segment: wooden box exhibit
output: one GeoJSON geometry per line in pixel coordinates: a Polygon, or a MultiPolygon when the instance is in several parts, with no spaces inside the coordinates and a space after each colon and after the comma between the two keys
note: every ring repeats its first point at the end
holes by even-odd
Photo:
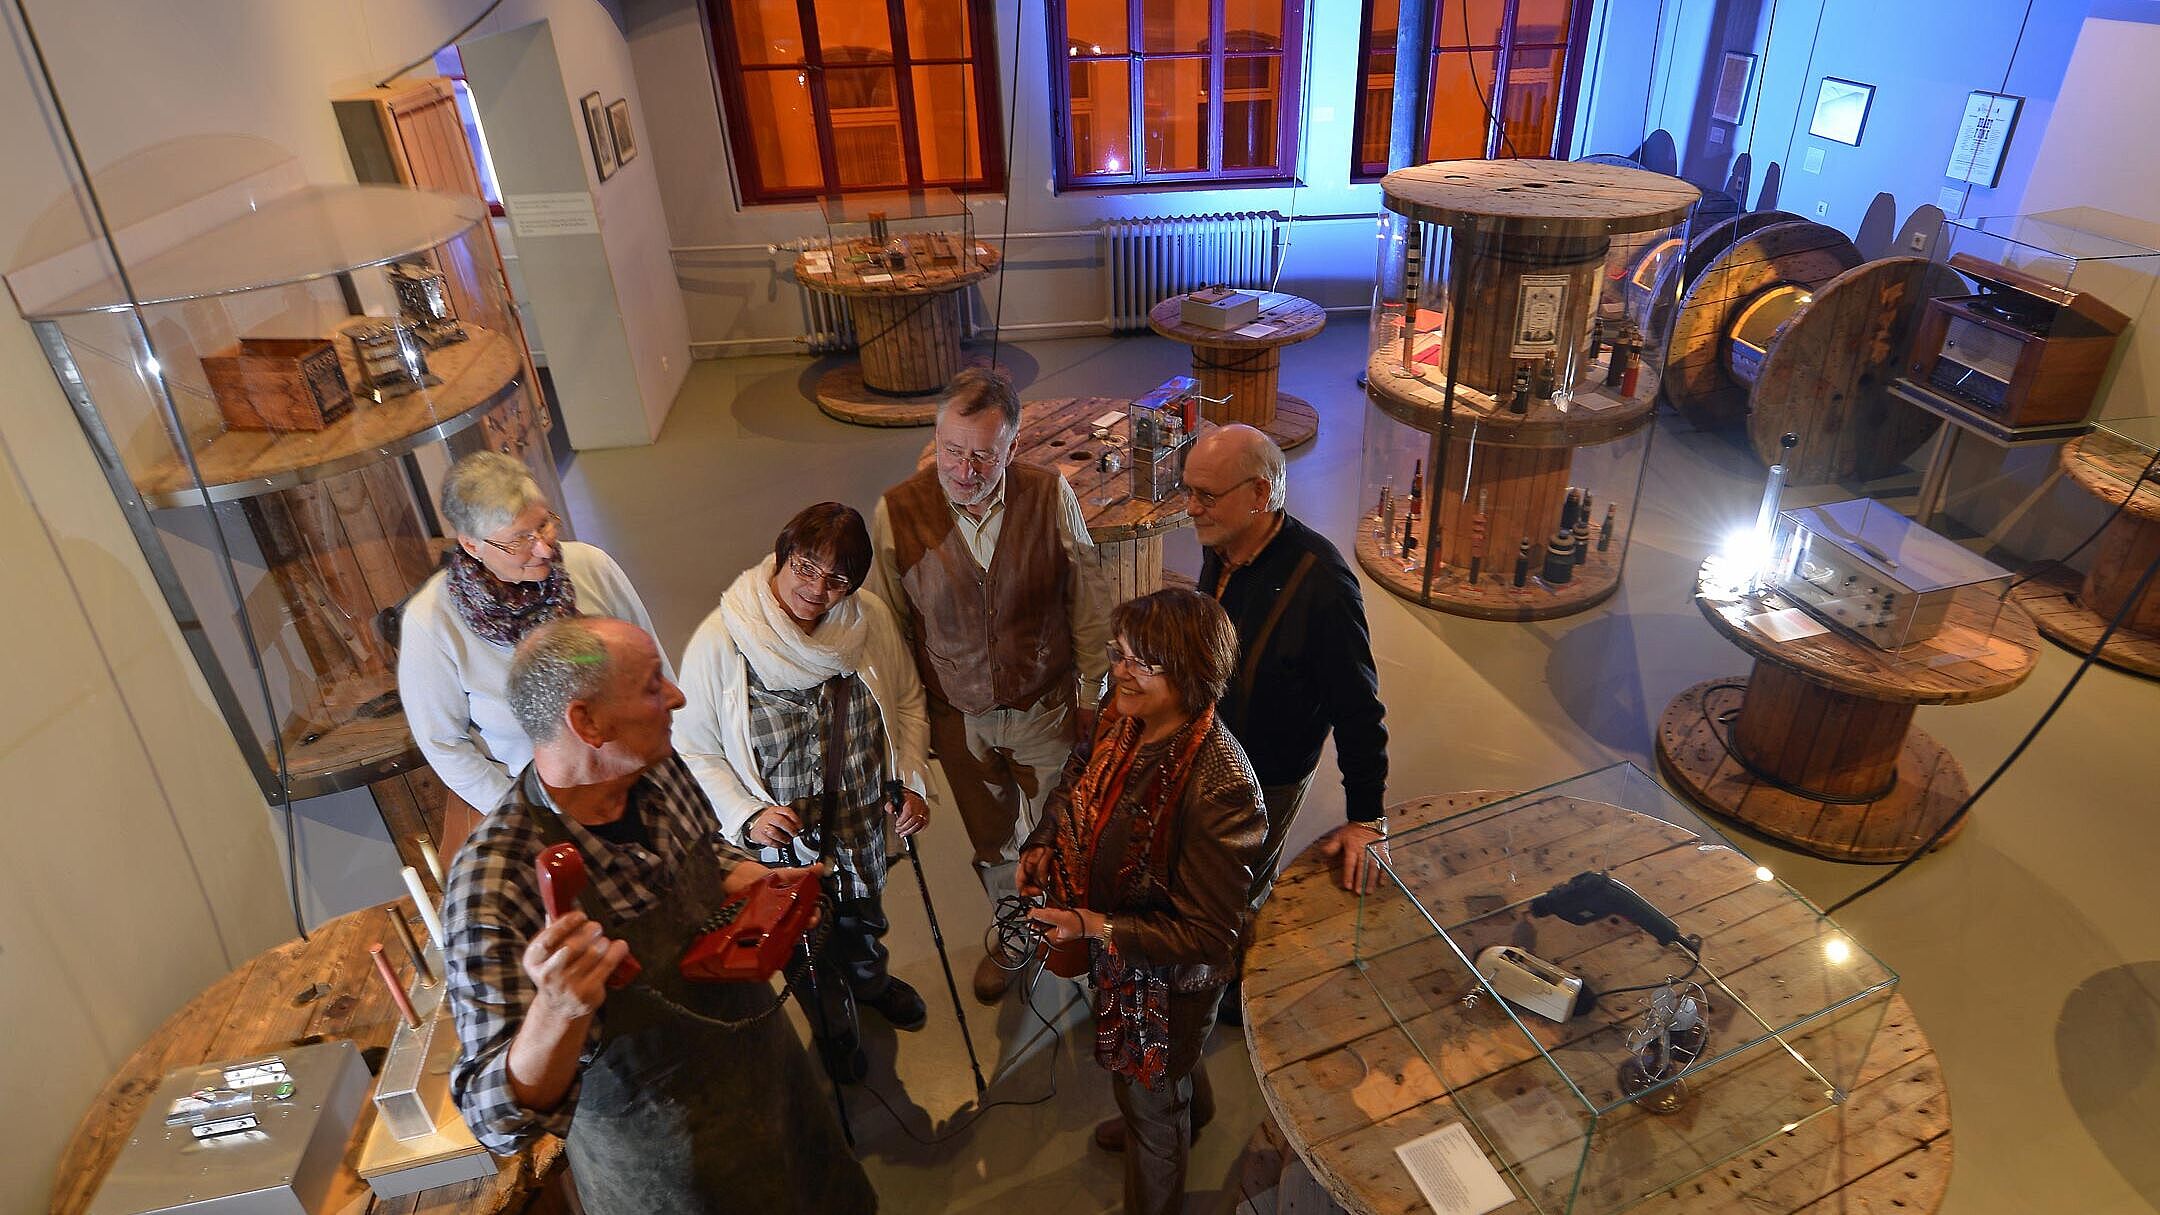
{"type": "Polygon", "coordinates": [[[228,429],[275,431],[319,431],[344,417],[353,408],[353,397],[333,344],[321,338],[243,338],[237,345],[202,358],[204,373],[228,429]]]}
{"type": "Polygon", "coordinates": [[[1956,252],[1948,265],[1978,283],[1977,294],[1932,299],[1918,330],[1909,366],[1911,375],[2010,427],[2081,421],[2088,416],[2128,318],[2089,293],[2061,287],[2011,267],[1956,252]]]}

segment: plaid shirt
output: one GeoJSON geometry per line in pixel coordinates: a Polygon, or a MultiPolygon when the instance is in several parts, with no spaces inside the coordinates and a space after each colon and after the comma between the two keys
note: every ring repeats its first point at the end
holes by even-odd
{"type": "MultiPolygon", "coordinates": [[[[538,991],[520,964],[525,948],[546,923],[533,866],[546,844],[533,810],[523,802],[524,774],[515,788],[475,831],[456,858],[444,897],[449,995],[461,1049],[450,1078],[452,1094],[477,1140],[498,1154],[510,1154],[542,1133],[566,1136],[581,1092],[583,1073],[599,1048],[603,1011],[592,1019],[575,1078],[558,1108],[544,1113],[520,1106],[512,1092],[507,1071],[508,1049],[538,991]]],[[[717,848],[724,872],[746,857],[719,837],[708,802],[681,758],[672,755],[646,771],[630,792],[654,847],[612,844],[562,813],[563,827],[587,860],[591,891],[612,922],[631,921],[656,907],[671,889],[679,866],[695,847],[717,848]]]]}
{"type": "MultiPolygon", "coordinates": [[[[883,888],[887,864],[883,791],[886,741],[877,704],[859,675],[850,674],[849,710],[842,730],[848,753],[842,758],[838,821],[828,825],[812,819],[803,824],[809,833],[830,832],[835,863],[834,897],[845,900],[871,897],[883,888]]],[[[778,804],[787,805],[801,798],[817,798],[823,789],[825,723],[823,685],[799,690],[765,689],[752,668],[747,671],[749,733],[759,777],[778,804]]],[[[796,863],[773,849],[760,849],[760,859],[796,863]]]]}

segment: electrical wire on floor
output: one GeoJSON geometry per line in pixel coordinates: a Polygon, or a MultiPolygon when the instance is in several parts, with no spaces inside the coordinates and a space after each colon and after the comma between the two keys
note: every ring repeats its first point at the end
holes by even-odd
{"type": "MultiPolygon", "coordinates": [[[[1020,995],[1029,1011],[1051,1036],[1050,1075],[1047,1091],[1038,1097],[1001,1099],[982,1104],[941,1131],[926,1136],[913,1130],[884,1094],[867,1082],[859,1086],[880,1105],[904,1135],[921,1146],[940,1146],[972,1128],[983,1116],[996,1109],[1042,1106],[1058,1096],[1056,1070],[1063,1047],[1063,1033],[1034,1003],[1034,992],[1047,966],[1047,951],[1039,949],[1036,938],[1025,927],[1025,909],[1034,904],[1013,894],[1000,898],[991,924],[985,931],[985,950],[1008,973],[1027,976],[1020,995]],[[1006,958],[1020,958],[1018,966],[1006,966],[1006,958]]],[[[1073,1004],[1070,1000],[1059,1012],[1060,1016],[1073,1004]]]]}
{"type": "Polygon", "coordinates": [[[2088,652],[2083,655],[2076,669],[2039,718],[1985,780],[1906,858],[1880,877],[1834,903],[1823,912],[1829,916],[1887,884],[1926,855],[1960,823],[1977,803],[2022,755],[2061,707],[2070,694],[2095,663],[2108,642],[2137,605],[2160,570],[2160,555],[2156,555],[2143,571],[2132,589],[2088,652]]]}

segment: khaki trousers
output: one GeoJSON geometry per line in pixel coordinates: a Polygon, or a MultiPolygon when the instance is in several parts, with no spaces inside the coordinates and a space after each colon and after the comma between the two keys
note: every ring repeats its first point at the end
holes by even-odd
{"type": "Polygon", "coordinates": [[[982,714],[967,714],[931,696],[926,703],[931,745],[944,772],[974,851],[974,863],[990,897],[1013,893],[1019,845],[1034,829],[1076,741],[1076,722],[1069,692],[1027,709],[994,709],[982,714]]]}

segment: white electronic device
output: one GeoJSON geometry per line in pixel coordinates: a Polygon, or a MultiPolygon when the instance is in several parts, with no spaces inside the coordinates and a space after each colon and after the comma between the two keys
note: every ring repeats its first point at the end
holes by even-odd
{"type": "Polygon", "coordinates": [[[1495,945],[1480,951],[1476,961],[1477,970],[1498,994],[1509,1002],[1557,1023],[1564,1023],[1572,1016],[1583,986],[1582,980],[1520,949],[1505,945],[1495,945]]]}

